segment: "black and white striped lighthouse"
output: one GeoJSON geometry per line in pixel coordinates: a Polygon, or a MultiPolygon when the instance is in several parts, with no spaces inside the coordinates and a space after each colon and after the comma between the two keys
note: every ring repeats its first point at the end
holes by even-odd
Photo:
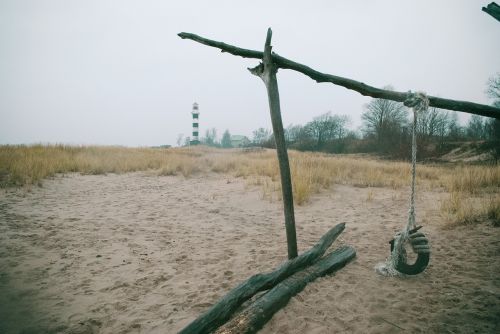
{"type": "Polygon", "coordinates": [[[196,102],[193,104],[192,111],[192,128],[193,126],[192,134],[192,138],[190,144],[193,145],[198,145],[199,143],[199,110],[198,105],[196,102]]]}

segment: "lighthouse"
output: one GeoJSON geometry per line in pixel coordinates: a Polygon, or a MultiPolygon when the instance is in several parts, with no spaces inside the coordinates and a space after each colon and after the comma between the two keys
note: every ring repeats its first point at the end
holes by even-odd
{"type": "Polygon", "coordinates": [[[191,115],[192,113],[192,128],[193,126],[192,133],[192,139],[190,143],[192,145],[198,145],[199,143],[199,108],[197,103],[195,102],[193,105],[191,115]]]}

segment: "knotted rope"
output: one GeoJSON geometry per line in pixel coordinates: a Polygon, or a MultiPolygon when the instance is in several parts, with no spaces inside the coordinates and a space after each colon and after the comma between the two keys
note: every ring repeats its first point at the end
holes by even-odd
{"type": "Polygon", "coordinates": [[[411,178],[411,189],[409,210],[407,223],[404,229],[395,236],[394,241],[394,247],[388,260],[384,263],[378,264],[376,267],[376,271],[383,275],[392,276],[401,275],[395,268],[402,256],[406,261],[406,253],[404,250],[404,244],[408,239],[409,235],[409,231],[416,227],[415,201],[416,187],[416,172],[417,150],[417,143],[416,138],[418,114],[427,111],[430,102],[425,94],[421,92],[413,93],[411,91],[407,93],[407,98],[404,102],[405,106],[412,108],[413,112],[412,141],[412,152],[411,157],[412,163],[411,178]]]}

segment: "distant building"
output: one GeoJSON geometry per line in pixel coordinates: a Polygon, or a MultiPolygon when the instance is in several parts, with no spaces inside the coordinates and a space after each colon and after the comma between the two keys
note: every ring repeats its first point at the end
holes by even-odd
{"type": "Polygon", "coordinates": [[[171,145],[161,145],[159,146],[153,146],[150,148],[158,149],[162,149],[171,148],[171,145]]]}
{"type": "Polygon", "coordinates": [[[231,135],[231,146],[236,148],[239,147],[244,147],[248,146],[251,142],[250,141],[246,136],[240,135],[231,135]]]}
{"type": "Polygon", "coordinates": [[[197,103],[196,102],[193,104],[192,111],[192,125],[193,129],[192,132],[192,140],[190,141],[190,145],[197,145],[200,143],[199,138],[199,108],[197,103]]]}

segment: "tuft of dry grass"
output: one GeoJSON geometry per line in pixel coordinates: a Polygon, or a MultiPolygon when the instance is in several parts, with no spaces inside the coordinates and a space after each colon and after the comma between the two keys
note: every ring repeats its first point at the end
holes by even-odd
{"type": "MultiPolygon", "coordinates": [[[[281,199],[281,189],[279,169],[275,150],[257,150],[251,151],[214,149],[202,146],[183,148],[158,149],[152,148],[131,148],[104,146],[26,145],[11,146],[0,146],[0,187],[40,185],[43,179],[61,173],[76,172],[86,174],[122,173],[151,170],[160,175],[182,175],[186,177],[202,172],[212,172],[232,175],[246,179],[248,184],[262,187],[262,198],[281,199]]],[[[314,194],[331,187],[335,184],[348,184],[360,187],[389,187],[394,189],[407,188],[410,183],[410,164],[406,162],[383,161],[372,158],[353,155],[337,155],[289,151],[294,199],[298,205],[306,204],[314,194]]],[[[449,193],[449,197],[442,202],[441,211],[450,221],[467,224],[484,217],[498,221],[500,203],[500,166],[440,166],[419,165],[417,170],[418,188],[443,190],[449,193]]],[[[372,195],[367,198],[368,202],[374,199],[372,195]]]]}
{"type": "Polygon", "coordinates": [[[478,218],[478,213],[473,204],[471,200],[464,196],[464,193],[455,191],[450,193],[448,198],[442,201],[441,206],[441,211],[442,213],[448,221],[461,224],[469,224],[474,222],[478,218]]]}
{"type": "Polygon", "coordinates": [[[496,195],[498,196],[491,196],[488,201],[487,199],[483,204],[483,211],[486,217],[491,220],[494,226],[499,227],[500,227],[500,196],[496,195]]]}
{"type": "Polygon", "coordinates": [[[372,202],[374,198],[374,195],[373,190],[370,189],[367,194],[366,201],[367,202],[372,202]]]}
{"type": "Polygon", "coordinates": [[[462,192],[470,194],[474,194],[486,191],[487,190],[496,191],[500,186],[500,166],[460,166],[453,169],[453,175],[449,176],[446,187],[449,192],[462,192]]]}
{"type": "Polygon", "coordinates": [[[439,183],[449,194],[447,198],[442,201],[441,206],[441,213],[450,223],[461,224],[465,225],[490,219],[495,226],[500,226],[500,166],[489,166],[481,165],[479,166],[457,166],[445,169],[446,173],[440,178],[439,183]]]}
{"type": "Polygon", "coordinates": [[[451,223],[466,225],[490,219],[495,226],[500,226],[500,194],[493,194],[477,196],[471,196],[465,192],[458,191],[454,191],[449,194],[447,198],[441,202],[441,212],[445,218],[451,223]]]}

